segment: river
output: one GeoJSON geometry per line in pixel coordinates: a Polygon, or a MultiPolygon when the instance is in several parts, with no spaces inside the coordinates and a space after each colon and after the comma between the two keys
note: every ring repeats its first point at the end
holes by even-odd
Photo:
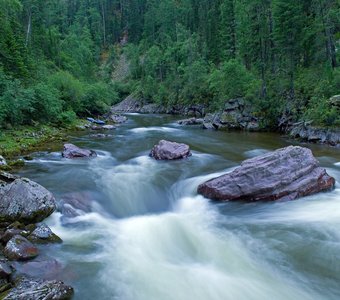
{"type": "Polygon", "coordinates": [[[72,134],[69,141],[79,146],[97,150],[98,158],[88,160],[67,160],[62,158],[59,152],[41,152],[32,154],[34,158],[18,173],[38,182],[54,193],[57,199],[80,198],[80,208],[73,217],[56,212],[45,222],[65,241],[60,245],[41,246],[42,254],[55,258],[60,262],[62,271],[56,276],[75,288],[75,299],[168,300],[243,300],[256,299],[263,300],[340,299],[340,150],[325,146],[309,145],[320,162],[337,181],[336,190],[289,202],[242,203],[214,203],[196,194],[196,187],[206,180],[233,169],[243,160],[293,143],[275,134],[204,131],[198,128],[177,126],[174,117],[159,115],[129,115],[129,121],[113,132],[113,137],[105,139],[95,139],[87,132],[72,134]],[[159,162],[148,157],[149,150],[161,139],[188,143],[193,151],[193,156],[183,161],[159,162]]]}

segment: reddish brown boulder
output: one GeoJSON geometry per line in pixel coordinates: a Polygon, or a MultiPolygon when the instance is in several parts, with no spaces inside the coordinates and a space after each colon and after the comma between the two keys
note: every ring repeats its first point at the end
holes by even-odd
{"type": "Polygon", "coordinates": [[[8,242],[3,252],[5,256],[11,260],[20,260],[22,261],[31,259],[36,257],[39,253],[37,248],[30,242],[25,238],[19,235],[16,235],[8,242]]]}
{"type": "Polygon", "coordinates": [[[324,168],[319,167],[319,163],[314,157],[310,149],[299,147],[290,146],[270,153],[244,161],[241,166],[229,173],[205,182],[198,187],[198,193],[210,199],[224,201],[234,201],[239,200],[250,201],[273,200],[290,200],[328,190],[334,188],[335,180],[333,177],[329,176],[324,168]]]}
{"type": "Polygon", "coordinates": [[[97,156],[96,152],[92,150],[84,149],[78,147],[72,144],[65,144],[64,147],[62,154],[63,157],[71,159],[78,158],[84,158],[95,157],[97,156]]]}
{"type": "Polygon", "coordinates": [[[157,160],[174,160],[186,158],[190,156],[191,156],[191,154],[189,146],[185,144],[181,144],[164,140],[161,140],[158,144],[154,146],[149,155],[157,160]]]}

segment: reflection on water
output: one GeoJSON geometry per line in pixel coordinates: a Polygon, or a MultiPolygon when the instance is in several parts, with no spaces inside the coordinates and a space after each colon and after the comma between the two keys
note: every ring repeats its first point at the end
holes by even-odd
{"type": "MultiPolygon", "coordinates": [[[[179,127],[170,116],[158,116],[129,115],[130,121],[115,131],[112,138],[97,140],[90,138],[88,133],[76,134],[70,140],[78,145],[97,150],[99,155],[96,159],[71,161],[61,158],[58,153],[37,153],[21,174],[39,182],[51,190],[59,200],[66,203],[66,212],[53,214],[48,220],[49,225],[65,242],[61,245],[47,247],[44,251],[59,260],[65,269],[62,279],[76,288],[75,299],[135,299],[139,300],[250,299],[340,299],[340,188],[338,184],[335,190],[291,202],[261,203],[212,203],[195,193],[199,183],[234,169],[243,160],[289,144],[284,139],[274,134],[201,131],[197,128],[179,127]],[[153,145],[161,139],[166,139],[188,143],[193,150],[193,156],[183,161],[161,162],[151,159],[148,154],[153,145]]],[[[322,164],[340,182],[340,150],[313,145],[312,149],[322,164]]]]}

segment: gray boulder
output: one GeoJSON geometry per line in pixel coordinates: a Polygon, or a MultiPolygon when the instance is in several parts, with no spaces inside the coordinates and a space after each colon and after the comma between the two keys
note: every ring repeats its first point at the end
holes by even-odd
{"type": "Polygon", "coordinates": [[[185,119],[177,121],[178,124],[181,125],[189,126],[192,125],[202,125],[204,121],[202,118],[188,118],[190,119],[185,119]]]}
{"type": "Polygon", "coordinates": [[[157,160],[174,160],[186,158],[190,156],[191,156],[191,154],[189,146],[185,144],[181,144],[164,140],[161,140],[158,144],[154,146],[149,155],[157,160]]]}
{"type": "Polygon", "coordinates": [[[84,149],[78,147],[72,144],[64,144],[64,149],[62,153],[62,156],[69,159],[80,158],[86,158],[95,157],[97,156],[96,152],[92,150],[84,149]]]}
{"type": "Polygon", "coordinates": [[[300,147],[289,146],[285,148],[272,152],[244,161],[240,167],[229,173],[205,182],[198,187],[198,193],[210,199],[224,201],[231,201],[242,200],[249,201],[272,200],[292,200],[301,197],[332,189],[335,184],[335,179],[329,176],[324,168],[319,167],[319,163],[314,157],[310,149],[300,147]]]}
{"type": "Polygon", "coordinates": [[[106,125],[102,126],[102,129],[107,130],[112,130],[116,129],[116,127],[112,125],[106,125]]]}
{"type": "Polygon", "coordinates": [[[52,231],[46,224],[39,224],[36,229],[28,236],[28,240],[35,243],[61,243],[62,241],[60,237],[59,237],[55,234],[52,231]]]}
{"type": "Polygon", "coordinates": [[[26,178],[20,178],[4,172],[0,172],[0,222],[7,222],[18,221],[27,224],[39,222],[52,214],[56,207],[53,195],[46,189],[40,185],[26,178]]]}
{"type": "Polygon", "coordinates": [[[119,114],[114,114],[114,113],[112,114],[108,117],[110,121],[115,122],[113,123],[120,124],[125,123],[128,119],[127,117],[119,114]]]}
{"type": "Polygon", "coordinates": [[[25,238],[23,236],[17,235],[16,235],[8,242],[3,252],[6,257],[11,260],[20,260],[22,261],[32,259],[38,256],[39,252],[37,248],[30,242],[25,238]]]}
{"type": "Polygon", "coordinates": [[[74,293],[73,288],[64,284],[63,282],[55,280],[47,281],[42,279],[38,279],[26,277],[22,277],[16,282],[15,287],[1,295],[3,300],[52,300],[64,300],[71,299],[74,293]]]}

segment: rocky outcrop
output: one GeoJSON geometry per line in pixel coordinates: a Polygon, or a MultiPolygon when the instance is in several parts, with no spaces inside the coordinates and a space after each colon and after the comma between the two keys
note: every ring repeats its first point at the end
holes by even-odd
{"type": "Polygon", "coordinates": [[[21,300],[33,300],[42,299],[64,300],[71,299],[73,295],[73,288],[64,284],[63,282],[55,280],[48,281],[41,279],[32,278],[26,277],[22,277],[17,280],[14,288],[6,292],[0,296],[4,300],[14,300],[12,299],[21,300]]]}
{"type": "Polygon", "coordinates": [[[72,144],[65,144],[64,147],[64,149],[62,153],[62,156],[69,159],[80,158],[88,158],[95,157],[97,156],[96,152],[92,150],[84,149],[78,147],[72,144]]]}
{"type": "Polygon", "coordinates": [[[289,131],[289,136],[300,140],[309,142],[314,143],[328,144],[332,146],[340,146],[340,129],[323,128],[313,127],[308,123],[304,122],[300,122],[293,125],[289,131]]]}
{"type": "Polygon", "coordinates": [[[20,260],[22,261],[31,259],[37,257],[39,252],[37,248],[30,242],[27,239],[20,235],[16,235],[9,241],[4,249],[4,254],[8,259],[13,260],[20,260]]]}
{"type": "Polygon", "coordinates": [[[250,108],[243,99],[231,99],[225,103],[224,109],[216,112],[207,114],[204,119],[203,126],[204,129],[214,129],[224,130],[233,129],[238,130],[259,131],[260,127],[258,118],[255,117],[250,108]]]}
{"type": "Polygon", "coordinates": [[[119,103],[111,107],[111,113],[131,113],[140,112],[142,107],[143,107],[143,102],[131,95],[129,96],[119,103]]]}
{"type": "Polygon", "coordinates": [[[186,115],[194,117],[203,117],[205,113],[205,105],[181,105],[177,104],[177,105],[166,106],[159,104],[151,103],[144,99],[137,98],[132,95],[130,95],[121,102],[111,107],[111,114],[130,113],[155,114],[165,114],[182,115],[186,115]]]}
{"type": "Polygon", "coordinates": [[[185,144],[175,143],[177,142],[172,142],[164,140],[161,140],[158,144],[154,146],[149,155],[157,160],[174,160],[186,158],[190,156],[191,156],[191,152],[189,146],[185,144]]]}
{"type": "Polygon", "coordinates": [[[311,151],[307,148],[290,146],[267,154],[244,161],[241,166],[229,173],[205,182],[198,187],[198,193],[210,199],[224,201],[234,201],[239,200],[250,201],[273,200],[292,200],[297,198],[332,189],[335,184],[335,179],[329,176],[324,168],[319,167],[319,163],[314,157],[311,151]]]}
{"type": "Polygon", "coordinates": [[[340,110],[340,95],[336,95],[330,98],[328,103],[332,106],[338,108],[336,109],[340,110]]]}
{"type": "Polygon", "coordinates": [[[194,118],[185,119],[177,121],[178,124],[181,125],[189,126],[196,125],[202,125],[204,122],[205,121],[201,118],[196,118],[192,117],[194,118]]]}
{"type": "Polygon", "coordinates": [[[40,222],[51,214],[52,214],[56,207],[53,195],[46,189],[40,185],[26,178],[20,178],[0,171],[0,221],[5,221],[9,222],[13,221],[17,221],[28,224],[31,223],[40,222]]]}

